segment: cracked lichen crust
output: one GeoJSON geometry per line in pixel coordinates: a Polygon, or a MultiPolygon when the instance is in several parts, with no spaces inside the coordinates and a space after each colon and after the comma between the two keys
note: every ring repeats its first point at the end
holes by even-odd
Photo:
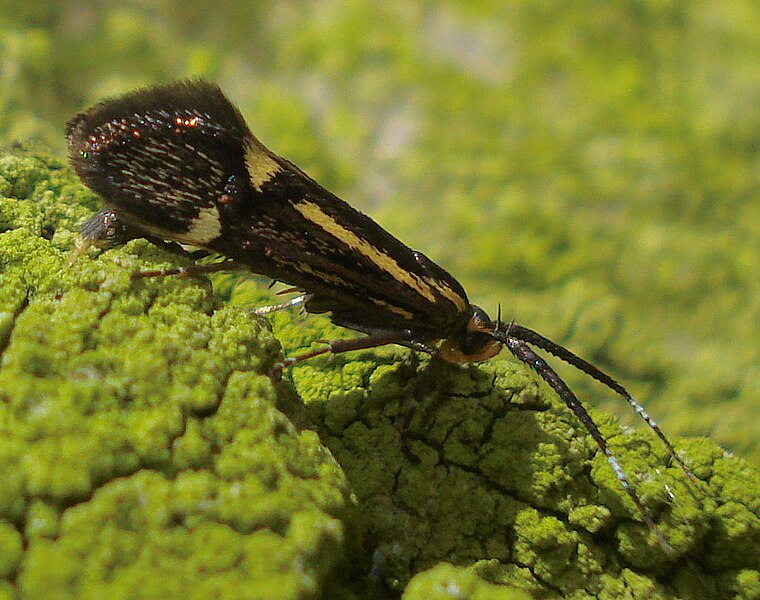
{"type": "Polygon", "coordinates": [[[0,156],[0,347],[2,351],[0,382],[0,597],[56,598],[77,597],[184,597],[191,591],[198,598],[305,598],[318,596],[327,575],[339,564],[344,533],[342,515],[348,494],[343,473],[312,431],[297,429],[277,404],[283,398],[266,374],[279,350],[267,325],[241,309],[221,306],[205,279],[131,279],[133,271],[170,265],[180,260],[139,239],[117,250],[72,257],[76,227],[98,204],[60,161],[24,154],[0,156]]]}
{"type": "MultiPolygon", "coordinates": [[[[741,598],[760,593],[759,567],[760,527],[760,478],[756,470],[704,439],[678,440],[676,446],[700,481],[692,487],[677,465],[668,465],[666,452],[649,430],[625,431],[614,419],[596,410],[594,416],[675,552],[669,556],[642,522],[604,458],[568,409],[523,366],[503,360],[462,369],[416,357],[404,350],[378,349],[294,368],[290,376],[301,398],[306,402],[322,438],[346,472],[361,508],[368,550],[374,553],[372,573],[391,589],[401,589],[415,575],[443,561],[467,567],[487,582],[523,589],[535,597],[610,598],[741,598]]],[[[413,589],[445,589],[449,577],[430,574],[413,589]]],[[[428,598],[428,592],[412,592],[410,587],[405,598],[428,598]]]]}
{"type": "MultiPolygon", "coordinates": [[[[706,440],[673,440],[700,483],[692,489],[648,430],[627,431],[598,410],[593,414],[675,553],[667,556],[637,515],[610,468],[574,417],[527,368],[503,360],[462,369],[435,363],[404,349],[384,348],[310,361],[286,374],[307,407],[295,405],[288,385],[273,385],[266,374],[278,349],[266,325],[248,314],[258,292],[252,284],[215,283],[231,301],[224,306],[204,279],[131,279],[131,273],[183,262],[141,239],[105,253],[92,250],[70,262],[78,225],[101,205],[59,160],[25,154],[0,155],[0,597],[120,597],[395,598],[468,598],[751,598],[760,596],[760,482],[757,471],[706,440]],[[348,489],[354,492],[355,511],[347,500],[348,489]]],[[[310,341],[352,334],[328,326],[325,319],[282,311],[271,318],[289,351],[310,341]]]]}

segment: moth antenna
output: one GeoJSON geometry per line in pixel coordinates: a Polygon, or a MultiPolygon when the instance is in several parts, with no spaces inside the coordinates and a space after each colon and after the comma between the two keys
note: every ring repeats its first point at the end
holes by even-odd
{"type": "Polygon", "coordinates": [[[561,360],[575,367],[611,389],[623,398],[646,423],[654,432],[664,445],[671,459],[677,463],[691,482],[696,485],[696,478],[672,445],[657,423],[638,401],[637,402],[626,389],[614,379],[590,363],[564,347],[525,327],[511,323],[508,329],[508,335],[517,339],[531,344],[555,356],[561,360]]]}
{"type": "Polygon", "coordinates": [[[493,336],[505,344],[516,358],[531,367],[559,396],[581,422],[592,437],[606,458],[621,485],[636,507],[639,514],[646,525],[656,536],[659,544],[668,554],[673,555],[673,550],[632,487],[625,472],[590,415],[567,385],[549,365],[528,346],[526,342],[513,335],[509,335],[500,331],[498,336],[493,336]]]}

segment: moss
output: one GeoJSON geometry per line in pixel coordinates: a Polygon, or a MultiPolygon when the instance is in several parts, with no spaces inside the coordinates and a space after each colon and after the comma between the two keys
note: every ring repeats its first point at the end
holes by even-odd
{"type": "MultiPolygon", "coordinates": [[[[394,597],[406,588],[406,597],[512,598],[524,593],[544,597],[750,598],[758,594],[760,516],[758,471],[704,439],[674,440],[701,483],[693,489],[648,431],[625,431],[607,414],[593,414],[675,553],[668,556],[643,524],[606,463],[568,410],[526,368],[505,360],[460,369],[438,363],[402,349],[386,348],[315,360],[289,371],[286,384],[275,385],[266,375],[278,352],[268,326],[237,305],[252,289],[220,278],[219,287],[234,301],[224,306],[203,279],[131,279],[133,271],[182,262],[140,239],[115,250],[71,258],[76,223],[94,210],[95,202],[58,160],[23,153],[0,158],[4,195],[0,200],[0,313],[5,314],[0,375],[0,579],[0,592],[24,597],[159,596],[302,598],[394,597]],[[304,405],[292,401],[294,388],[304,405]]],[[[275,331],[292,347],[341,334],[321,319],[282,313],[275,315],[275,331]]]]}

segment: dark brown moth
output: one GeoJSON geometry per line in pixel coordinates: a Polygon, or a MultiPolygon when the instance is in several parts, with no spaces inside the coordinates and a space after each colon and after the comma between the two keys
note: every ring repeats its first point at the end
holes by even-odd
{"type": "Polygon", "coordinates": [[[622,385],[590,363],[534,331],[520,325],[492,319],[480,308],[471,304],[458,280],[423,254],[406,246],[369,218],[318,184],[293,164],[268,150],[249,130],[241,114],[216,85],[205,81],[189,80],[143,89],[102,103],[73,118],[66,128],[71,161],[82,181],[103,198],[106,207],[82,226],[83,240],[108,246],[137,236],[198,246],[229,259],[216,265],[189,267],[195,272],[241,267],[286,283],[303,293],[299,299],[309,313],[328,313],[333,323],[363,333],[363,337],[332,342],[318,350],[286,360],[280,367],[326,352],[336,353],[396,343],[455,363],[478,362],[495,356],[503,346],[542,377],[574,413],[598,445],[643,519],[665,549],[670,549],[588,412],[561,378],[530,346],[543,350],[572,365],[620,394],[658,435],[671,457],[693,482],[693,475],[655,422],[622,385]]]}

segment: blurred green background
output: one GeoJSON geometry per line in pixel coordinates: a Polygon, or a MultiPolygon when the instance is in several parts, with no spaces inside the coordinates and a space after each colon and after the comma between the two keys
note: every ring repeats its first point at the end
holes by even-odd
{"type": "MultiPolygon", "coordinates": [[[[642,400],[670,434],[704,434],[759,464],[760,335],[760,4],[749,1],[464,2],[354,1],[266,1],[217,4],[193,0],[98,2],[4,0],[0,23],[0,142],[35,140],[63,155],[66,119],[100,99],[144,85],[192,75],[215,79],[239,105],[261,140],[456,275],[475,302],[494,315],[500,302],[504,316],[536,329],[612,372],[642,400]]],[[[583,398],[635,420],[610,393],[567,370],[561,370],[583,398]]]]}

